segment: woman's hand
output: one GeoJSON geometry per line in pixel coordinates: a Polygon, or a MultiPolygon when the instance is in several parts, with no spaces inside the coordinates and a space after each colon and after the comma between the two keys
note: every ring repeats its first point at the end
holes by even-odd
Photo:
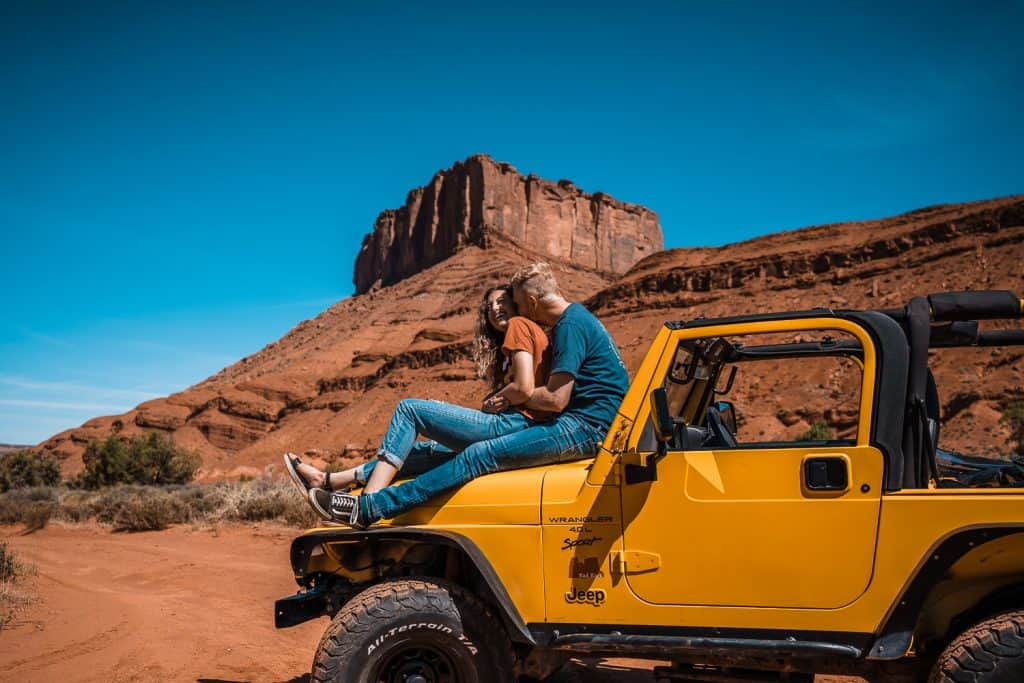
{"type": "Polygon", "coordinates": [[[506,410],[510,407],[511,403],[505,396],[499,395],[494,395],[484,400],[481,410],[486,413],[490,413],[495,414],[500,413],[506,410]]]}

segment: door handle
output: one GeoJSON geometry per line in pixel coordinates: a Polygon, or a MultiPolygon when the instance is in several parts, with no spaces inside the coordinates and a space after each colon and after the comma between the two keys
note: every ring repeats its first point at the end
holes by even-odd
{"type": "Polygon", "coordinates": [[[803,460],[803,484],[805,489],[810,492],[842,492],[849,489],[849,463],[847,457],[837,455],[829,456],[810,456],[803,460]]]}

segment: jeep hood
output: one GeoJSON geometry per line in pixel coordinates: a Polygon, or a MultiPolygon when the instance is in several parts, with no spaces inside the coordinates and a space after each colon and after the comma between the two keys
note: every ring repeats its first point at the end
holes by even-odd
{"type": "Polygon", "coordinates": [[[477,478],[450,493],[439,496],[416,508],[395,518],[391,523],[396,526],[415,525],[447,526],[456,525],[536,525],[540,524],[540,508],[542,485],[545,475],[552,467],[545,466],[496,473],[477,478]]]}

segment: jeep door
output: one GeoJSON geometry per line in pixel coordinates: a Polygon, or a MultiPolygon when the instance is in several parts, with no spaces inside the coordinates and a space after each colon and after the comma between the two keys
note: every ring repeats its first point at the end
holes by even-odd
{"type": "MultiPolygon", "coordinates": [[[[665,387],[672,413],[694,425],[684,443],[680,432],[656,466],[656,479],[621,486],[625,577],[630,588],[641,600],[657,604],[833,609],[851,603],[865,591],[872,576],[884,462],[880,451],[869,445],[875,360],[870,337],[854,323],[835,319],[806,319],[676,330],[647,390],[665,387]],[[728,398],[736,411],[735,442],[709,435],[707,409],[718,410],[728,398]],[[708,350],[716,337],[734,344],[705,368],[693,360],[693,348],[708,350]],[[786,344],[815,353],[787,357],[786,344]],[[758,357],[757,348],[784,350],[758,357]]],[[[643,464],[656,448],[649,422],[650,401],[644,401],[622,458],[625,464],[643,464]]]]}

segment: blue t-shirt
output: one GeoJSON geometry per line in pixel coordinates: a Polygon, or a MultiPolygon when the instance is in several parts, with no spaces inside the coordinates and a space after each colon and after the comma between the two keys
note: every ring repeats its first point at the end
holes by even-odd
{"type": "Polygon", "coordinates": [[[629,381],[625,367],[615,343],[599,320],[582,305],[573,302],[563,313],[551,330],[552,363],[550,374],[569,373],[575,380],[569,403],[564,412],[574,414],[589,424],[603,431],[608,429],[627,390],[629,381]]]}

